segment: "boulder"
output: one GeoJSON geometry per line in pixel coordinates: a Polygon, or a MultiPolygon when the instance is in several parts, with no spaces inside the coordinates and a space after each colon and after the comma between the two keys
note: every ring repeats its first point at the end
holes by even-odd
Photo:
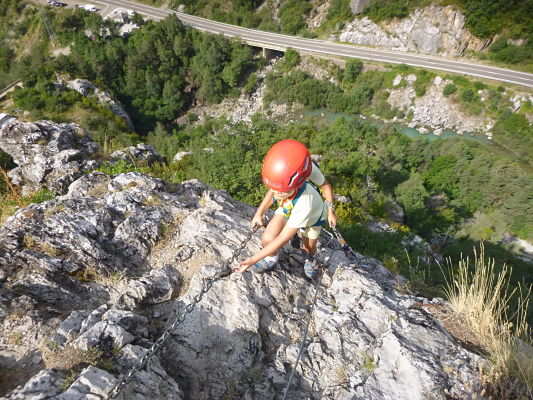
{"type": "Polygon", "coordinates": [[[107,92],[100,89],[91,82],[85,79],[75,79],[71,80],[59,79],[59,85],[68,87],[68,88],[76,91],[85,97],[93,97],[98,100],[98,102],[108,107],[111,112],[123,120],[131,131],[135,130],[134,125],[129,115],[121,105],[110,96],[107,92]]]}
{"type": "Polygon", "coordinates": [[[17,121],[6,125],[0,129],[0,149],[12,156],[14,161],[18,166],[10,171],[8,175],[14,184],[22,186],[22,194],[27,195],[43,187],[53,191],[58,194],[65,194],[70,184],[83,175],[84,171],[96,168],[97,164],[93,159],[100,148],[87,134],[82,128],[74,124],[59,124],[49,121],[25,122],[17,121]]]}
{"type": "Polygon", "coordinates": [[[109,157],[109,161],[113,163],[123,160],[127,163],[137,166],[151,165],[155,163],[164,163],[165,161],[153,146],[148,145],[141,143],[134,146],[130,146],[124,149],[118,150],[112,153],[109,157]]]}

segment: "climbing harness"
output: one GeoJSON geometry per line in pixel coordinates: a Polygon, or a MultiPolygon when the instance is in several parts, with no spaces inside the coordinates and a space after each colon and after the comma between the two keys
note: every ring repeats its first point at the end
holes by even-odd
{"type": "MultiPolygon", "coordinates": [[[[282,400],[286,400],[294,374],[298,365],[306,343],[308,331],[311,319],[316,303],[320,287],[319,286],[323,271],[328,265],[321,265],[319,271],[319,275],[315,281],[315,293],[308,317],[302,341],[298,353],[297,358],[291,372],[282,400]]],[[[332,240],[336,238],[341,246],[341,248],[333,249],[333,250],[327,259],[327,264],[329,264],[331,257],[335,251],[342,250],[348,258],[353,262],[356,258],[355,253],[344,239],[336,227],[335,225],[331,227],[335,235],[333,235],[327,230],[323,230],[330,238],[324,246],[328,247],[332,240]]]]}
{"type": "Polygon", "coordinates": [[[170,327],[166,329],[160,337],[156,340],[148,351],[144,354],[136,365],[132,368],[128,374],[124,375],[114,387],[107,398],[112,399],[118,395],[125,385],[131,382],[135,373],[142,369],[148,361],[164,344],[169,337],[185,319],[186,315],[190,313],[201,300],[204,294],[210,290],[213,284],[219,280],[232,274],[233,270],[230,266],[235,259],[246,246],[260,226],[257,223],[252,230],[240,244],[229,259],[224,262],[222,270],[213,276],[205,280],[202,290],[193,298],[192,302],[187,305],[184,312],[176,318],[170,327]]]}

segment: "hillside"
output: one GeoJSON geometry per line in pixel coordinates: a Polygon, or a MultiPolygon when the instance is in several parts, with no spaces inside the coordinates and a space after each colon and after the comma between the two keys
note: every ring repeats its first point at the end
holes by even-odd
{"type": "Polygon", "coordinates": [[[533,23],[530,11],[533,7],[532,1],[488,1],[484,2],[465,0],[332,0],[327,2],[292,0],[274,2],[217,0],[212,2],[202,1],[173,1],[173,7],[188,13],[219,21],[251,28],[306,37],[316,37],[393,50],[452,56],[463,56],[532,72],[533,44],[529,39],[533,23]]]}
{"type": "MultiPolygon", "coordinates": [[[[487,399],[528,398],[533,311],[523,302],[533,284],[533,215],[533,97],[530,90],[411,67],[353,60],[322,60],[289,50],[265,60],[260,52],[239,42],[195,31],[172,16],[158,23],[133,16],[138,28],[123,36],[120,23],[79,9],[43,9],[57,37],[53,43],[47,37],[42,15],[31,2],[9,2],[0,17],[0,82],[20,79],[20,85],[0,101],[0,356],[1,394],[17,400],[40,392],[59,400],[105,395],[195,298],[206,279],[221,271],[224,276],[181,323],[166,345],[126,387],[122,398],[281,398],[303,336],[308,311],[312,316],[307,347],[293,382],[292,398],[424,399],[428,395],[459,399],[484,393],[487,399]],[[261,182],[261,161],[273,143],[289,137],[305,144],[333,187],[340,230],[358,255],[355,263],[347,259],[325,232],[320,241],[320,258],[327,268],[321,281],[317,307],[311,310],[315,286],[303,278],[301,252],[287,244],[282,250],[280,267],[271,274],[236,276],[222,266],[250,231],[250,220],[266,189],[261,182]],[[449,284],[479,271],[474,259],[482,250],[489,270],[484,276],[509,280],[510,299],[490,284],[484,293],[464,290],[458,302],[449,284]],[[502,303],[477,302],[465,294],[487,300],[493,296],[502,303]]],[[[221,18],[240,17],[242,25],[259,23],[254,16],[283,12],[271,20],[284,24],[293,13],[306,14],[318,25],[295,34],[339,34],[348,2],[331,2],[337,21],[314,2],[240,2],[197,2],[185,4],[200,13],[210,10],[221,18]]],[[[260,233],[254,233],[242,256],[258,249],[260,233]]],[[[376,21],[381,28],[412,19],[376,21]]],[[[458,288],[478,288],[467,279],[458,288]]],[[[457,16],[464,29],[469,13],[457,16]]]]}
{"type": "MultiPolygon", "coordinates": [[[[0,229],[2,295],[0,305],[3,321],[1,355],[3,372],[2,393],[9,400],[41,393],[59,400],[96,393],[105,396],[117,382],[117,375],[129,371],[157,338],[192,304],[208,278],[225,271],[223,264],[250,232],[249,223],[254,208],[231,199],[227,194],[194,180],[175,185],[138,173],[111,175],[94,172],[80,176],[49,173],[43,180],[48,187],[59,180],[64,183],[57,198],[21,209],[0,229]]],[[[303,399],[319,393],[322,399],[362,397],[387,399],[422,398],[428,393],[462,398],[480,389],[473,372],[481,358],[462,348],[431,314],[432,310],[446,310],[446,304],[439,300],[432,301],[396,291],[397,280],[377,261],[358,254],[356,262],[348,260],[335,242],[327,245],[323,236],[320,257],[327,266],[309,337],[308,357],[302,361],[290,398],[303,399]]],[[[155,355],[144,372],[136,374],[117,398],[131,399],[243,397],[257,399],[281,396],[286,385],[288,368],[295,360],[298,343],[302,338],[307,311],[314,288],[303,277],[300,252],[288,246],[282,252],[280,266],[273,274],[232,276],[216,282],[168,339],[165,350],[155,355]]],[[[76,142],[75,126],[41,121],[37,123],[14,123],[1,128],[0,137],[8,136],[26,150],[34,148],[35,162],[51,162],[73,172],[73,162],[61,164],[62,154],[78,151],[78,160],[92,170],[96,161],[80,150],[97,146],[94,142],[76,142]],[[62,151],[55,146],[63,141],[62,151]]],[[[260,249],[257,233],[239,258],[260,249]]],[[[39,171],[42,166],[30,162],[22,167],[39,171]]]]}

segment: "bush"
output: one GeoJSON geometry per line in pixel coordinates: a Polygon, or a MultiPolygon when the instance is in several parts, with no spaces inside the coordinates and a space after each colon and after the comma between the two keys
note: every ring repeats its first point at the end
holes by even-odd
{"type": "Polygon", "coordinates": [[[282,72],[288,72],[297,65],[298,65],[301,59],[300,54],[292,48],[288,48],[285,53],[283,58],[279,61],[277,65],[277,69],[282,72]]]}
{"type": "Polygon", "coordinates": [[[351,84],[355,82],[361,71],[363,67],[363,63],[361,61],[354,59],[349,59],[346,65],[343,76],[343,82],[351,84]]]}
{"type": "Polygon", "coordinates": [[[457,91],[457,87],[453,84],[450,83],[445,86],[443,90],[443,95],[447,97],[453,94],[457,91]]]}
{"type": "Polygon", "coordinates": [[[474,101],[475,97],[475,92],[471,89],[466,89],[461,92],[461,100],[465,102],[470,102],[474,101]]]}
{"type": "Polygon", "coordinates": [[[247,94],[251,94],[255,89],[259,81],[257,74],[253,73],[249,75],[243,88],[244,93],[247,94]]]}

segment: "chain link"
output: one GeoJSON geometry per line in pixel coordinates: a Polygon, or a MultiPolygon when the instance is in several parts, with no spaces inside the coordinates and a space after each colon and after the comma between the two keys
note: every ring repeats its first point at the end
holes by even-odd
{"type": "Polygon", "coordinates": [[[223,265],[222,270],[211,277],[206,279],[201,291],[193,298],[192,302],[187,305],[184,312],[176,318],[176,319],[153,344],[148,351],[144,354],[136,365],[131,369],[129,373],[122,377],[112,390],[107,398],[112,399],[118,395],[125,385],[131,382],[136,372],[144,368],[149,359],[162,347],[168,338],[185,319],[186,315],[192,312],[196,305],[200,302],[202,298],[211,288],[215,282],[230,275],[234,270],[230,267],[240,253],[246,246],[260,226],[256,224],[252,230],[240,244],[240,246],[234,251],[232,255],[223,265]]]}

